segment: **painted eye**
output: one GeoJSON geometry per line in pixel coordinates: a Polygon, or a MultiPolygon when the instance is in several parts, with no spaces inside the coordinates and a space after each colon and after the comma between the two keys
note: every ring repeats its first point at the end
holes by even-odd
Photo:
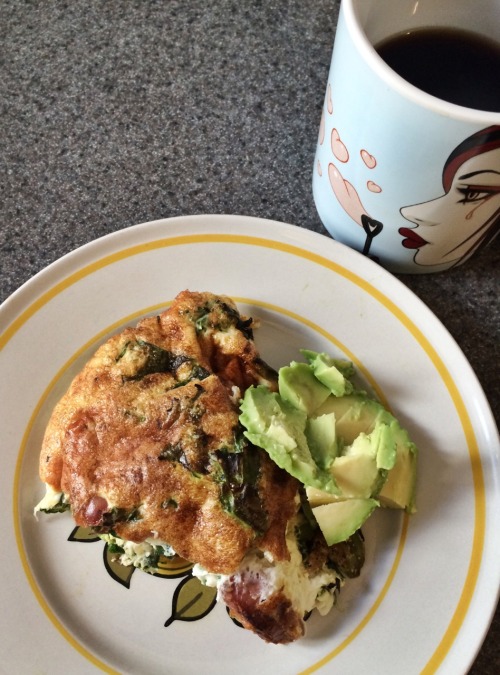
{"type": "Polygon", "coordinates": [[[467,204],[484,200],[488,198],[497,192],[495,189],[489,190],[481,188],[477,188],[472,186],[467,186],[462,188],[458,188],[458,192],[464,196],[459,201],[459,203],[467,204]]]}

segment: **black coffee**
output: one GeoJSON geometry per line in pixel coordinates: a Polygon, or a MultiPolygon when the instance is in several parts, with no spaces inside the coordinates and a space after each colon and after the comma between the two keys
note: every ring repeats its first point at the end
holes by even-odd
{"type": "Polygon", "coordinates": [[[432,95],[452,103],[480,110],[500,112],[500,44],[470,32],[451,29],[427,28],[396,35],[385,40],[377,45],[376,49],[379,54],[390,67],[411,84],[432,95]]]}

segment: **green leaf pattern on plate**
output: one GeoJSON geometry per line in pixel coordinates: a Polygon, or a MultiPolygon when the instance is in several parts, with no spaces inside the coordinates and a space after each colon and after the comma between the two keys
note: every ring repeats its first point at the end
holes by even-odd
{"type": "Polygon", "coordinates": [[[109,575],[115,580],[127,588],[130,588],[130,580],[136,568],[132,565],[126,566],[121,564],[117,558],[116,552],[110,550],[109,544],[107,542],[104,547],[103,555],[104,565],[109,575]]]}
{"type": "Polygon", "coordinates": [[[67,540],[70,541],[85,543],[90,543],[100,541],[100,539],[95,533],[92,528],[86,527],[76,526],[72,531],[67,540]]]}
{"type": "Polygon", "coordinates": [[[207,615],[214,607],[216,602],[217,589],[203,585],[196,577],[190,576],[182,581],[177,587],[172,600],[172,614],[163,625],[168,626],[176,620],[187,621],[195,621],[200,619],[207,615]]]}
{"type": "MultiPolygon", "coordinates": [[[[194,564],[176,555],[172,557],[160,556],[157,568],[152,576],[168,579],[184,578],[177,586],[172,599],[172,613],[165,623],[165,628],[175,621],[196,621],[201,619],[211,612],[216,603],[217,590],[202,584],[197,578],[192,576],[191,571],[194,564]]],[[[134,572],[136,568],[131,565],[126,566],[120,563],[116,552],[112,550],[108,543],[105,543],[103,551],[103,561],[108,574],[116,581],[128,589],[134,572]]],[[[91,528],[76,526],[68,537],[68,541],[80,543],[89,543],[102,541],[91,528]]]]}
{"type": "Polygon", "coordinates": [[[154,576],[169,578],[177,578],[185,576],[190,573],[193,566],[192,563],[179,556],[176,555],[172,557],[160,556],[159,561],[157,566],[157,570],[154,574],[154,576]]]}

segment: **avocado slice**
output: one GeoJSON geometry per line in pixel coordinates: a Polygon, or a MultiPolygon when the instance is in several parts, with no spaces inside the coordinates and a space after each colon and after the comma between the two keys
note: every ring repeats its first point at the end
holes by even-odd
{"type": "Polygon", "coordinates": [[[329,396],[313,414],[317,416],[333,412],[336,417],[337,436],[342,438],[346,445],[351,445],[360,433],[370,434],[378,422],[383,422],[389,425],[393,422],[399,425],[395,417],[384,408],[381,403],[368,397],[364,392],[356,392],[342,397],[329,396]]]}
{"type": "Polygon", "coordinates": [[[416,486],[417,461],[418,453],[416,446],[410,440],[406,431],[400,428],[399,432],[396,439],[396,453],[394,467],[389,471],[387,479],[378,496],[381,506],[393,508],[403,509],[411,514],[416,512],[415,496],[416,486]]]}
{"type": "MultiPolygon", "coordinates": [[[[377,497],[384,485],[390,469],[394,466],[396,454],[396,441],[392,434],[389,426],[378,421],[370,434],[360,433],[351,445],[344,447],[340,455],[334,456],[329,468],[341,493],[334,499],[339,500],[350,498],[364,498],[377,497]]],[[[333,501],[328,495],[322,495],[320,491],[307,492],[309,500],[313,500],[312,506],[333,501]]]]}
{"type": "Polygon", "coordinates": [[[307,419],[305,432],[310,451],[316,463],[323,469],[328,469],[339,454],[339,445],[337,441],[336,430],[336,421],[334,412],[307,419]]]}
{"type": "Polygon", "coordinates": [[[333,359],[326,354],[302,350],[309,363],[293,362],[279,371],[279,394],[271,392],[264,386],[250,388],[245,394],[241,407],[240,421],[246,429],[245,435],[251,442],[267,451],[274,462],[304,484],[310,505],[329,542],[340,542],[352,535],[377,506],[404,509],[410,513],[415,511],[415,493],[417,449],[394,416],[364,392],[355,390],[350,379],[354,372],[353,363],[333,359]]]}
{"type": "Polygon", "coordinates": [[[311,508],[322,505],[327,504],[334,502],[344,500],[341,496],[331,494],[316,488],[308,486],[306,489],[306,493],[307,499],[311,508]]]}
{"type": "MultiPolygon", "coordinates": [[[[416,446],[412,443],[406,430],[402,428],[398,420],[377,401],[369,398],[365,393],[354,393],[343,397],[329,396],[314,414],[318,416],[334,412],[336,419],[337,444],[345,442],[350,449],[345,449],[342,454],[351,454],[354,445],[361,434],[369,435],[376,453],[376,462],[382,478],[386,475],[385,482],[379,483],[379,492],[374,488],[371,496],[376,496],[382,505],[391,508],[405,509],[409,513],[416,512],[415,501],[416,471],[418,452],[416,446]]],[[[342,477],[334,473],[341,488],[345,482],[342,477]]]]}
{"type": "Polygon", "coordinates": [[[388,424],[384,422],[378,421],[370,435],[376,454],[376,459],[377,467],[381,470],[389,471],[393,469],[396,460],[397,438],[401,429],[395,419],[388,424]]]}
{"type": "Polygon", "coordinates": [[[278,380],[279,393],[282,398],[290,403],[296,408],[303,411],[309,416],[323,403],[330,394],[330,390],[326,387],[316,378],[312,369],[308,364],[293,361],[289,366],[283,367],[279,369],[278,380]]]}
{"type": "Polygon", "coordinates": [[[312,486],[334,494],[339,492],[332,474],[317,465],[309,449],[305,433],[307,417],[305,412],[297,409],[275,392],[271,392],[264,384],[247,389],[240,406],[241,413],[240,420],[245,429],[244,434],[253,444],[267,451],[273,461],[280,467],[306,485],[312,486]]]}
{"type": "Polygon", "coordinates": [[[352,384],[348,378],[354,375],[354,368],[352,362],[335,359],[324,353],[319,353],[308,350],[300,350],[309,362],[315,377],[335,396],[341,397],[351,393],[354,389],[352,384]]]}
{"type": "Polygon", "coordinates": [[[386,475],[381,476],[376,464],[376,459],[365,454],[354,454],[337,458],[330,469],[340,490],[341,494],[344,498],[368,498],[377,494],[385,481],[386,475]]]}
{"type": "Polygon", "coordinates": [[[349,499],[342,501],[338,501],[314,507],[312,511],[324,536],[327,543],[330,546],[345,540],[360,528],[373,511],[379,504],[377,500],[373,499],[349,499]]]}

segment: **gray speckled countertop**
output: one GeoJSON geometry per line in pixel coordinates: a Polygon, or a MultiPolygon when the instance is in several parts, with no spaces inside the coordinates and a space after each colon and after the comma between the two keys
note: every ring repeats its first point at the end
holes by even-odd
{"type": "MultiPolygon", "coordinates": [[[[0,77],[2,116],[0,143],[2,217],[0,225],[0,302],[38,271],[67,252],[95,238],[131,225],[170,216],[204,213],[242,214],[284,221],[325,234],[313,204],[310,181],[318,127],[338,11],[338,0],[317,0],[313,4],[292,0],[194,0],[24,1],[4,0],[0,7],[0,28],[4,61],[0,77]]],[[[499,285],[500,239],[468,264],[447,274],[400,277],[430,308],[449,330],[471,363],[485,391],[498,422],[500,418],[500,320],[499,285]]],[[[500,616],[498,612],[471,673],[481,675],[500,673],[500,616]]]]}

